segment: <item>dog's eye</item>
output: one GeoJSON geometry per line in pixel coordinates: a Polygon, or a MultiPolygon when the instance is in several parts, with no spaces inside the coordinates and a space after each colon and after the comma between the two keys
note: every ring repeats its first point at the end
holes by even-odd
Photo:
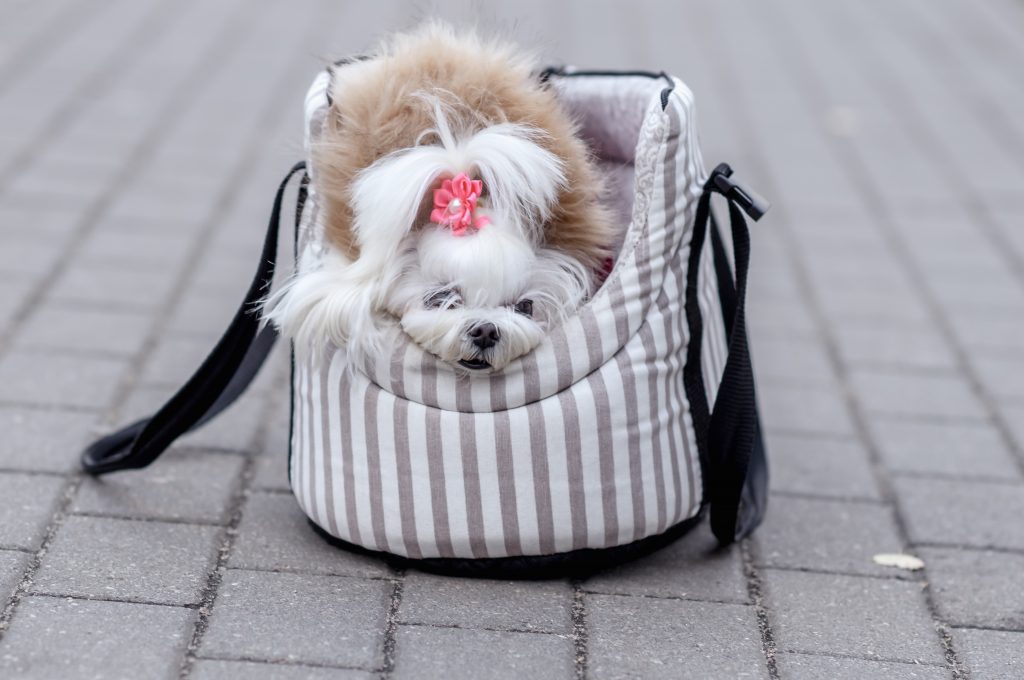
{"type": "Polygon", "coordinates": [[[450,289],[443,289],[433,293],[424,300],[424,307],[428,309],[437,309],[444,308],[449,309],[461,306],[461,298],[456,290],[450,289]]]}
{"type": "Polygon", "coordinates": [[[527,317],[532,317],[533,313],[533,301],[529,299],[523,299],[514,304],[514,311],[527,317]]]}

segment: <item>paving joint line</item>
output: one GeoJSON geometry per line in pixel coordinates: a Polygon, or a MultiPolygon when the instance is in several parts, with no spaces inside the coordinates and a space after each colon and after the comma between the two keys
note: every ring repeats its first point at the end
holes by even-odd
{"type": "Polygon", "coordinates": [[[169,517],[122,514],[98,511],[88,511],[70,510],[68,516],[97,519],[175,525],[222,528],[227,526],[227,521],[218,521],[169,517]]]}
{"type": "Polygon", "coordinates": [[[33,553],[14,592],[7,600],[4,607],[0,612],[0,642],[1,644],[21,601],[26,597],[45,556],[54,540],[59,529],[62,525],[67,511],[81,482],[81,477],[73,476],[68,478],[61,492],[60,501],[45,530],[38,549],[33,553]]]}
{"type": "Polygon", "coordinates": [[[62,593],[58,592],[29,590],[25,596],[30,597],[44,597],[54,599],[88,601],[117,603],[167,607],[178,609],[197,610],[200,605],[193,603],[176,603],[162,602],[137,598],[122,598],[87,595],[79,593],[62,593]]]}
{"type": "MultiPolygon", "coordinates": [[[[238,566],[227,565],[224,571],[233,571],[290,575],[316,576],[384,582],[393,584],[402,580],[396,575],[367,575],[352,573],[330,572],[297,568],[238,566]]],[[[251,493],[246,496],[251,497],[251,493]]]]}
{"type": "Polygon", "coordinates": [[[323,669],[332,670],[350,670],[375,672],[380,669],[348,665],[338,665],[305,660],[270,658],[245,655],[231,656],[204,655],[196,657],[196,661],[215,661],[249,663],[286,667],[323,669]]]}
{"type": "Polygon", "coordinates": [[[818,657],[872,661],[907,665],[914,666],[946,669],[948,667],[944,664],[933,662],[876,656],[849,654],[817,650],[807,651],[809,650],[791,649],[778,650],[783,654],[793,654],[818,657]]]}
{"type": "Polygon", "coordinates": [[[381,680],[388,680],[393,673],[395,665],[400,611],[404,588],[404,569],[398,573],[393,583],[388,606],[385,616],[385,623],[382,647],[383,664],[380,674],[381,680]]]}
{"type": "Polygon", "coordinates": [[[573,592],[573,601],[571,610],[572,632],[572,638],[574,649],[574,658],[575,680],[586,680],[588,674],[589,656],[588,652],[589,634],[587,623],[586,591],[584,590],[580,581],[575,580],[571,582],[573,592]]]}
{"type": "Polygon", "coordinates": [[[739,548],[744,575],[747,587],[748,598],[754,609],[759,631],[762,651],[766,664],[769,677],[773,680],[779,680],[779,675],[776,658],[777,652],[777,646],[768,608],[765,603],[763,583],[751,551],[752,545],[750,537],[740,541],[739,548]]]}
{"type": "Polygon", "coordinates": [[[830,576],[840,576],[850,578],[884,581],[897,581],[922,584],[926,581],[920,571],[900,570],[892,568],[892,574],[866,573],[844,570],[837,570],[809,567],[804,567],[764,563],[759,559],[755,559],[756,566],[764,570],[830,576]]]}
{"type": "Polygon", "coordinates": [[[584,595],[597,595],[610,597],[633,598],[697,603],[722,605],[751,606],[749,599],[744,601],[696,597],[692,597],[685,595],[664,595],[645,593],[637,593],[619,592],[596,590],[581,588],[580,592],[584,595]]]}
{"type": "Polygon", "coordinates": [[[502,628],[491,626],[480,626],[446,623],[397,620],[396,624],[400,627],[431,628],[449,630],[478,631],[546,636],[566,639],[570,637],[570,633],[544,630],[514,628],[502,628]]]}

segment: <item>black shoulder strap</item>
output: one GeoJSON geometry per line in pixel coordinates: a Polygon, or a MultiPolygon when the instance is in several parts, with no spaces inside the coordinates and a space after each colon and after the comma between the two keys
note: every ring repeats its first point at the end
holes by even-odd
{"type": "Polygon", "coordinates": [[[142,468],[150,464],[180,436],[211,419],[235,401],[252,381],[276,341],[276,330],[269,325],[261,330],[255,307],[260,300],[269,290],[273,281],[278,244],[280,216],[285,188],[295,173],[305,169],[305,162],[294,165],[281,183],[276,193],[258,268],[244,299],[227,329],[212,351],[184,386],[153,416],[138,421],[94,442],[82,454],[81,461],[85,472],[96,475],[124,469],[142,468]]]}
{"type": "Polygon", "coordinates": [[[732,179],[733,170],[726,164],[719,164],[711,174],[698,204],[695,229],[703,233],[710,228],[713,254],[728,345],[728,355],[708,426],[707,447],[710,460],[707,478],[707,493],[712,531],[721,543],[728,544],[747,535],[760,524],[767,506],[767,463],[756,400],[754,380],[745,324],[745,300],[750,254],[750,238],[744,212],[756,221],[761,218],[769,207],[767,201],[732,179]],[[710,207],[710,199],[714,192],[724,196],[728,202],[735,268],[735,284],[717,225],[710,207]]]}

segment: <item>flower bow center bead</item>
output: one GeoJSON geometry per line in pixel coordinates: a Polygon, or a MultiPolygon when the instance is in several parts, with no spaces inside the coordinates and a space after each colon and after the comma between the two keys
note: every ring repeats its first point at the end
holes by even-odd
{"type": "Polygon", "coordinates": [[[482,180],[472,180],[463,172],[450,179],[445,179],[440,187],[434,191],[434,207],[429,218],[437,224],[450,227],[454,236],[464,236],[470,228],[478,230],[491,222],[486,216],[475,216],[476,204],[483,190],[482,180]]]}

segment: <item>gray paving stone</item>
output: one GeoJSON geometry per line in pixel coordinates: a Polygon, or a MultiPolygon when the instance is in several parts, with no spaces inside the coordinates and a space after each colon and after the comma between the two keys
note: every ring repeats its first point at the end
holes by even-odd
{"type": "Polygon", "coordinates": [[[0,274],[6,277],[16,278],[21,277],[33,281],[37,281],[51,270],[61,251],[40,240],[19,238],[14,233],[4,240],[5,246],[0,258],[0,274]]]}
{"type": "Polygon", "coordinates": [[[34,353],[22,351],[11,351],[0,362],[0,401],[51,406],[67,406],[101,410],[109,403],[127,366],[125,361],[118,359],[34,353]]]}
{"type": "Polygon", "coordinates": [[[27,296],[32,288],[32,283],[21,277],[0,277],[0,300],[4,300],[4,304],[0,306],[0,328],[5,328],[17,312],[23,301],[27,296]]]}
{"type": "Polygon", "coordinates": [[[905,327],[919,327],[929,322],[928,315],[916,294],[902,288],[887,290],[862,289],[857,286],[847,286],[822,287],[819,280],[819,290],[822,300],[823,312],[831,323],[837,325],[844,325],[849,322],[868,323],[872,325],[901,325],[905,327]]]}
{"type": "Polygon", "coordinates": [[[871,418],[869,425],[886,466],[895,471],[906,472],[946,474],[963,478],[982,477],[1004,480],[1020,478],[1020,472],[999,433],[990,425],[985,423],[904,421],[880,418],[871,418]]]}
{"type": "Polygon", "coordinates": [[[863,369],[852,371],[852,386],[861,405],[867,412],[891,416],[913,416],[967,418],[981,419],[985,417],[984,409],[965,379],[959,376],[947,375],[902,374],[863,369]]]}
{"type": "MultiPolygon", "coordinates": [[[[112,220],[108,219],[90,234],[78,254],[80,260],[89,264],[135,268],[164,267],[179,267],[190,246],[190,240],[181,236],[181,223],[171,223],[164,225],[164,230],[115,229],[105,228],[112,220]]],[[[137,227],[137,221],[132,226],[137,227]]]]}
{"type": "Polygon", "coordinates": [[[459,629],[403,625],[398,630],[393,678],[404,680],[475,680],[482,677],[513,680],[524,678],[572,678],[574,673],[574,647],[569,637],[533,633],[459,629]]]}
{"type": "Polygon", "coordinates": [[[132,355],[139,351],[154,321],[151,316],[131,312],[90,309],[77,309],[72,306],[58,306],[48,305],[36,310],[19,332],[16,344],[25,348],[99,352],[117,355],[132,355]]]}
{"type": "Polygon", "coordinates": [[[647,678],[768,678],[766,663],[762,653],[760,636],[753,608],[745,605],[602,595],[587,596],[588,654],[588,675],[594,679],[630,677],[647,678]]]}
{"type": "Polygon", "coordinates": [[[191,637],[195,611],[176,607],[131,603],[79,600],[45,597],[26,597],[19,606],[17,613],[0,645],[0,676],[22,680],[51,680],[55,678],[109,678],[147,680],[171,680],[178,677],[178,670],[191,637]]]}
{"type": "Polygon", "coordinates": [[[93,265],[79,264],[67,270],[55,283],[47,299],[64,303],[85,303],[145,312],[160,308],[170,292],[173,284],[173,273],[162,269],[132,270],[111,267],[103,264],[93,265]]]}
{"type": "MultiPolygon", "coordinates": [[[[251,451],[255,444],[254,439],[257,432],[262,426],[266,395],[248,391],[242,397],[214,419],[192,432],[185,434],[176,441],[176,446],[182,447],[243,452],[251,451]]],[[[185,381],[187,377],[174,386],[140,387],[133,390],[119,416],[119,421],[129,422],[152,414],[164,404],[185,381]]]]}
{"type": "Polygon", "coordinates": [[[768,566],[896,577],[907,576],[907,572],[876,565],[872,559],[875,554],[903,552],[903,545],[892,512],[888,507],[872,503],[831,501],[774,496],[769,501],[770,511],[754,536],[759,563],[768,566]]]}
{"type": "Polygon", "coordinates": [[[0,205],[0,224],[5,226],[24,225],[31,225],[31,229],[26,230],[29,234],[33,234],[40,239],[52,243],[61,243],[77,229],[81,220],[80,212],[55,205],[38,205],[30,207],[6,203],[0,205]]]}
{"type": "Polygon", "coordinates": [[[1024,485],[980,482],[900,478],[894,482],[900,504],[903,510],[911,540],[916,543],[931,543],[977,547],[999,547],[1024,550],[1024,524],[1019,520],[1024,514],[1024,485]]]}
{"type": "Polygon", "coordinates": [[[295,664],[291,665],[279,663],[272,664],[251,662],[200,659],[194,664],[190,680],[375,680],[380,674],[362,670],[331,668],[295,664]]]}
{"type": "Polygon", "coordinates": [[[766,600],[779,652],[824,652],[885,660],[917,661],[928,663],[944,663],[944,654],[926,606],[920,583],[899,580],[811,573],[769,569],[762,572],[766,587],[766,600]]]}
{"type": "Polygon", "coordinates": [[[822,342],[814,340],[801,340],[790,338],[768,338],[758,338],[751,346],[753,364],[759,381],[776,381],[786,383],[812,383],[830,385],[835,383],[834,373],[822,342]]]}
{"type": "Polygon", "coordinates": [[[1019,454],[1024,454],[1024,402],[1006,402],[998,405],[998,410],[1006,426],[1019,454]]]}
{"type": "MultiPolygon", "coordinates": [[[[981,382],[988,392],[998,398],[1024,399],[1024,360],[1018,355],[1004,358],[986,357],[974,357],[971,362],[981,382]]],[[[1019,349],[1024,350],[1024,341],[1020,341],[1019,349]]]]}
{"type": "Polygon", "coordinates": [[[192,286],[185,294],[171,313],[170,324],[176,333],[208,341],[217,339],[223,331],[234,314],[241,300],[240,294],[236,292],[226,293],[222,290],[211,292],[210,288],[198,289],[192,286]]]}
{"type": "Polygon", "coordinates": [[[159,463],[142,470],[122,472],[118,474],[84,479],[73,502],[71,510],[76,513],[109,515],[128,518],[163,519],[202,522],[227,522],[229,504],[238,484],[244,461],[243,456],[221,452],[200,452],[170,452],[161,457],[159,463]]]}
{"type": "Polygon", "coordinates": [[[236,544],[228,562],[231,567],[267,570],[295,571],[312,573],[374,577],[387,575],[390,571],[380,559],[357,554],[332,545],[317,535],[291,494],[255,492],[251,495],[244,506],[236,544]]]}
{"type": "Polygon", "coordinates": [[[11,594],[13,594],[20,582],[29,558],[29,553],[11,550],[0,550],[0,602],[6,603],[11,594]]]}
{"type": "Polygon", "coordinates": [[[820,495],[849,499],[880,499],[880,493],[873,474],[868,452],[860,442],[854,439],[841,439],[798,435],[794,436],[778,432],[766,432],[766,443],[771,464],[770,487],[775,491],[820,495]]]}
{"type": "Polygon", "coordinates": [[[954,631],[954,638],[959,641],[962,656],[973,678],[989,680],[1017,680],[1024,675],[1024,633],[973,629],[963,629],[954,631]]]}
{"type": "Polygon", "coordinates": [[[399,616],[402,623],[426,624],[458,627],[569,634],[572,629],[571,612],[573,600],[572,587],[565,581],[503,581],[483,579],[463,579],[439,576],[413,571],[406,576],[399,616]]]}
{"type": "Polygon", "coordinates": [[[156,522],[72,516],[64,522],[42,563],[32,585],[32,591],[38,593],[139,601],[166,604],[194,604],[199,602],[219,546],[220,528],[156,522]]]}
{"type": "Polygon", "coordinates": [[[268,427],[258,442],[258,456],[255,463],[256,471],[253,481],[253,488],[259,489],[290,490],[288,479],[289,427],[289,419],[286,412],[282,418],[276,413],[268,418],[268,427]]]}
{"type": "Polygon", "coordinates": [[[953,370],[956,366],[956,360],[952,352],[937,330],[933,328],[852,327],[846,326],[840,328],[836,334],[840,354],[846,364],[866,366],[885,366],[953,370]]]}
{"type": "Polygon", "coordinates": [[[0,431],[4,432],[4,437],[0,439],[0,468],[19,470],[49,472],[64,472],[77,467],[81,451],[98,433],[95,429],[96,416],[92,414],[53,410],[0,407],[0,431]]]}
{"type": "Polygon", "coordinates": [[[213,347],[208,341],[188,337],[164,336],[159,342],[147,359],[141,377],[141,383],[148,385],[160,385],[175,388],[183,384],[201,364],[213,347]]]}
{"type": "Polygon", "coordinates": [[[949,671],[943,667],[909,663],[900,663],[817,655],[782,653],[775,657],[780,676],[790,680],[820,680],[824,678],[831,680],[948,680],[952,677],[949,671]]]}
{"type": "Polygon", "coordinates": [[[200,651],[203,657],[257,659],[271,661],[289,661],[372,669],[379,668],[383,661],[383,635],[386,611],[390,603],[392,587],[388,581],[317,575],[228,570],[225,574],[200,651]]]}
{"type": "Polygon", "coordinates": [[[853,435],[854,429],[850,416],[842,399],[836,391],[819,388],[785,386],[768,383],[758,386],[758,400],[765,428],[769,430],[778,430],[788,432],[812,433],[834,435],[853,435]]]}
{"type": "Polygon", "coordinates": [[[708,523],[704,522],[676,541],[650,555],[602,572],[586,580],[583,586],[586,590],[598,593],[654,596],[741,603],[748,603],[749,599],[740,553],[736,548],[720,548],[710,531],[708,523]]]}
{"type": "Polygon", "coordinates": [[[1024,318],[1008,317],[1002,314],[974,315],[955,314],[948,318],[956,336],[968,349],[981,355],[1002,356],[1018,354],[1020,350],[1021,339],[1024,335],[1024,318]]]}
{"type": "Polygon", "coordinates": [[[752,305],[748,311],[748,324],[751,329],[754,344],[765,338],[797,338],[806,339],[818,337],[815,322],[803,305],[790,301],[768,300],[761,300],[758,304],[752,305]]]}
{"type": "Polygon", "coordinates": [[[926,563],[927,574],[941,618],[955,625],[1017,629],[1024,629],[1024,594],[1019,586],[1019,575],[1024,572],[1024,555],[1001,552],[956,549],[922,548],[920,552],[926,563]]]}
{"type": "Polygon", "coordinates": [[[39,546],[44,532],[55,510],[65,482],[62,478],[50,476],[13,473],[0,473],[0,496],[3,500],[0,504],[0,548],[15,548],[34,551],[39,546]]]}

